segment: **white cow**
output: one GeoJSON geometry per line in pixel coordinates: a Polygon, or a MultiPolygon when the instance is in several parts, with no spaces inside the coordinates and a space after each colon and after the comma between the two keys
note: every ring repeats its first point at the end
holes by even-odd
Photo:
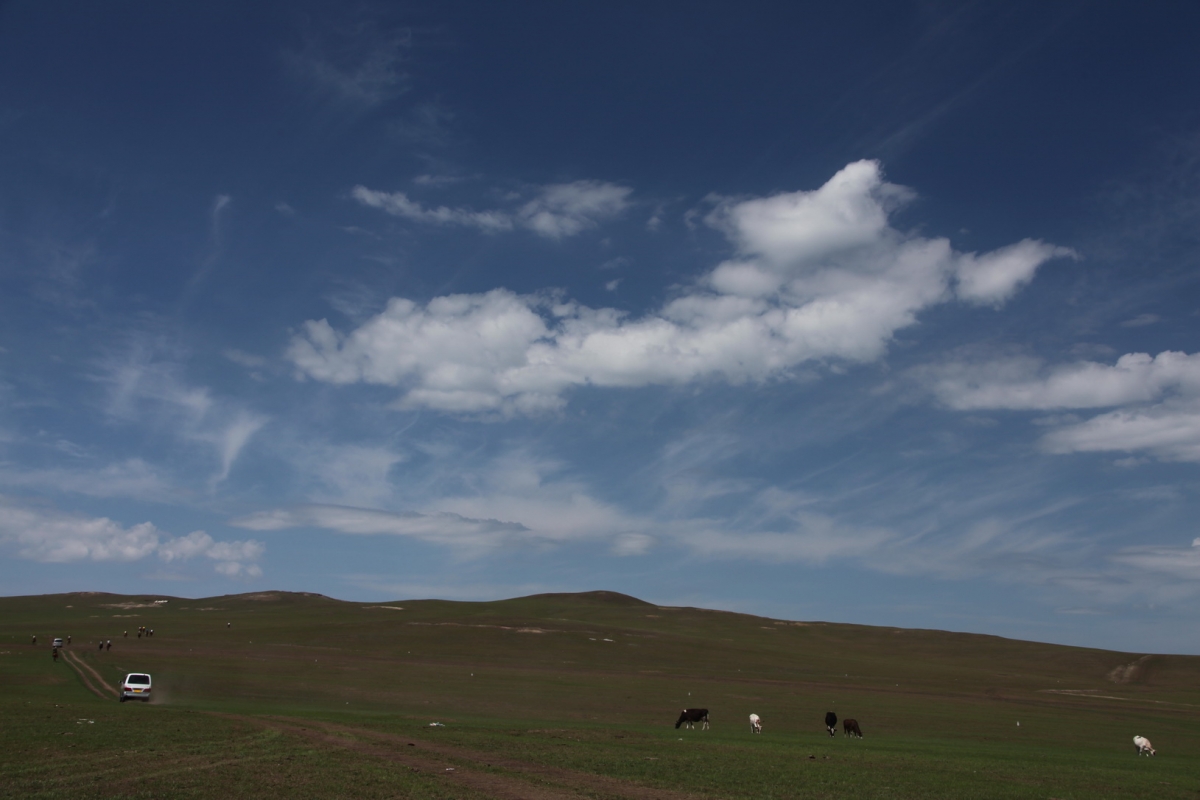
{"type": "Polygon", "coordinates": [[[749,717],[752,733],[762,733],[762,725],[760,717],[756,714],[751,713],[749,717]]]}
{"type": "Polygon", "coordinates": [[[1156,754],[1156,751],[1149,740],[1142,736],[1138,735],[1133,737],[1133,741],[1136,749],[1139,756],[1144,754],[1148,756],[1152,756],[1156,754]]]}

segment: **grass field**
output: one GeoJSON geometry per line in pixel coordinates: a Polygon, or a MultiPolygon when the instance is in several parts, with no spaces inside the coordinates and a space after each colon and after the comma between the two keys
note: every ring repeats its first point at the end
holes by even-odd
{"type": "Polygon", "coordinates": [[[941,632],[780,621],[701,609],[659,607],[612,593],[540,596],[488,603],[426,601],[360,605],[304,594],[267,593],[200,599],[85,594],[0,598],[0,797],[88,797],[771,798],[1200,798],[1200,658],[1119,653],[941,632]],[[112,689],[130,670],[153,673],[155,702],[117,704],[112,689]],[[822,726],[826,710],[859,720],[865,739],[829,738],[822,726]],[[672,724],[684,706],[709,707],[712,730],[676,730],[672,724]],[[1131,743],[1135,733],[1151,738],[1160,754],[1139,759],[1131,743]],[[50,640],[69,635],[68,660],[51,661],[50,640]],[[751,711],[765,720],[761,737],[749,733],[751,711]],[[155,629],[154,638],[135,637],[142,625],[155,629]],[[112,651],[97,650],[101,639],[112,639],[112,651]]]}

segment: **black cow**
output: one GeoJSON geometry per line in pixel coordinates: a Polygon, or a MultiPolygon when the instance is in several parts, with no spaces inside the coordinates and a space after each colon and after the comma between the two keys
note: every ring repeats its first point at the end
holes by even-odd
{"type": "Polygon", "coordinates": [[[855,719],[845,719],[843,722],[844,735],[848,737],[851,736],[855,736],[861,739],[863,735],[858,723],[855,719]]]}
{"type": "Polygon", "coordinates": [[[836,736],[836,727],[838,720],[837,716],[834,712],[830,711],[825,714],[825,725],[831,737],[836,736]]]}
{"type": "Polygon", "coordinates": [[[674,728],[678,729],[686,723],[687,727],[691,730],[696,722],[702,722],[702,729],[709,729],[708,709],[698,709],[684,709],[676,723],[674,728]]]}

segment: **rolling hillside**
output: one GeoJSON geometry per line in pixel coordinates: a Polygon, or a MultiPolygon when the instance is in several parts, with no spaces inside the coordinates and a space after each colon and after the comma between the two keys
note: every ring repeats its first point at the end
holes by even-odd
{"type": "MultiPolygon", "coordinates": [[[[680,739],[672,725],[681,707],[709,707],[714,730],[686,735],[719,751],[710,758],[745,758],[749,712],[763,716],[767,733],[748,741],[761,751],[818,756],[817,750],[851,745],[825,736],[821,720],[826,710],[859,720],[866,735],[855,757],[900,745],[904,759],[951,758],[960,748],[982,747],[970,760],[994,752],[1016,763],[1022,754],[1084,754],[1087,760],[1137,766],[1129,740],[1136,733],[1150,736],[1163,753],[1154,763],[1175,762],[1183,776],[1200,776],[1200,657],[1110,652],[955,633],[778,620],[692,608],[662,607],[610,592],[536,596],[484,603],[417,601],[350,603],[310,594],[271,592],[198,599],[85,593],[0,599],[0,677],[30,702],[100,704],[118,720],[195,720],[201,711],[208,727],[220,719],[301,719],[355,725],[380,735],[430,730],[481,753],[528,753],[528,731],[577,731],[565,747],[591,766],[580,774],[614,773],[594,759],[641,736],[654,746],[680,739]],[[155,702],[142,712],[100,699],[128,670],[153,673],[155,702]],[[48,658],[51,637],[70,635],[70,664],[48,658]],[[586,742],[599,731],[616,731],[603,747],[586,742]],[[154,637],[137,638],[140,625],[155,630],[154,637]],[[110,639],[112,651],[99,651],[97,642],[110,639]]],[[[727,786],[712,796],[770,796],[771,786],[755,784],[768,795],[744,794],[727,786]]],[[[641,773],[614,779],[656,783],[641,773]]],[[[911,796],[937,796],[927,785],[911,796]]],[[[1126,785],[1110,796],[1135,796],[1126,785]]],[[[964,787],[950,782],[947,797],[964,787]]]]}

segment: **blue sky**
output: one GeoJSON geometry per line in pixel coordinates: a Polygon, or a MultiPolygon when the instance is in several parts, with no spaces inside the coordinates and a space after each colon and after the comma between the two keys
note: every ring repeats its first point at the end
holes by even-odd
{"type": "Polygon", "coordinates": [[[1200,285],[1200,60],[1193,42],[1200,10],[1189,4],[997,3],[707,4],[407,3],[0,5],[0,586],[6,595],[89,590],[197,596],[276,588],[354,599],[492,599],[547,591],[620,590],[662,604],[690,604],[791,618],[952,629],[1128,650],[1200,653],[1200,285]]]}

